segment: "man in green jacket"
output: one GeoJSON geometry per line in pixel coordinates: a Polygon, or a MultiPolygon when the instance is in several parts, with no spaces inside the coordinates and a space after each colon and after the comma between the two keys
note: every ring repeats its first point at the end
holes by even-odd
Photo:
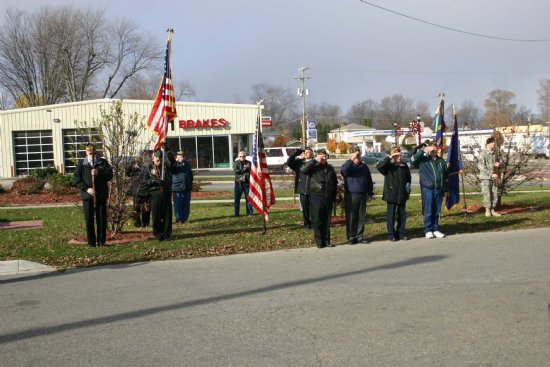
{"type": "Polygon", "coordinates": [[[419,170],[420,185],[421,189],[424,220],[424,232],[426,238],[443,238],[446,236],[439,229],[439,220],[441,212],[442,201],[445,196],[448,189],[447,170],[447,165],[445,161],[437,155],[437,149],[434,142],[421,149],[413,156],[413,163],[419,170]]]}

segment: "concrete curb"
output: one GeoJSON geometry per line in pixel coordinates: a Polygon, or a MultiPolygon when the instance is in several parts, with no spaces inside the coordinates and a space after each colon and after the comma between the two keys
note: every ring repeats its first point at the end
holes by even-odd
{"type": "Polygon", "coordinates": [[[49,266],[34,262],[25,260],[8,260],[6,261],[0,261],[0,280],[6,277],[11,278],[14,276],[20,277],[36,275],[42,273],[50,273],[59,271],[55,267],[49,266]]]}

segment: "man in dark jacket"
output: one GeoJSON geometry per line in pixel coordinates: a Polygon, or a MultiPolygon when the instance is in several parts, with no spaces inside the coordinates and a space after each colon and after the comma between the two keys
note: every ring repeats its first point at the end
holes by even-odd
{"type": "Polygon", "coordinates": [[[133,163],[126,168],[126,174],[131,180],[134,215],[133,213],[135,227],[145,227],[149,226],[150,220],[150,196],[146,186],[142,181],[143,177],[143,157],[136,157],[133,163]]]}
{"type": "Polygon", "coordinates": [[[148,189],[151,197],[151,206],[153,231],[154,236],[157,241],[167,241],[170,239],[172,230],[172,206],[171,199],[172,177],[172,164],[174,159],[172,154],[168,151],[164,153],[164,164],[162,164],[163,153],[160,149],[153,153],[152,162],[143,172],[143,181],[148,189]]]}
{"type": "Polygon", "coordinates": [[[79,189],[82,200],[86,226],[87,241],[89,247],[104,246],[106,242],[107,214],[108,182],[113,178],[113,171],[109,163],[104,159],[97,156],[94,144],[87,144],[85,148],[86,150],[86,157],[78,162],[74,175],[74,180],[75,184],[79,189]],[[97,228],[94,227],[94,214],[96,224],[97,228]]]}
{"type": "Polygon", "coordinates": [[[344,185],[345,191],[344,195],[346,224],[346,232],[348,243],[352,245],[359,243],[368,243],[368,241],[364,236],[364,231],[365,217],[367,201],[370,201],[374,197],[372,177],[368,166],[361,161],[361,148],[353,148],[350,158],[342,166],[341,173],[344,178],[344,185]]]}
{"type": "Polygon", "coordinates": [[[302,165],[300,171],[309,177],[309,204],[315,242],[318,248],[333,247],[330,241],[330,224],[333,205],[336,198],[337,184],[337,177],[334,169],[327,161],[328,155],[324,149],[319,151],[314,159],[302,165]]]}
{"type": "Polygon", "coordinates": [[[422,198],[424,221],[424,230],[426,238],[444,238],[446,235],[439,231],[439,219],[442,205],[442,201],[448,189],[447,170],[447,165],[445,161],[437,155],[437,149],[434,142],[426,146],[422,149],[418,149],[417,153],[413,157],[413,163],[419,170],[419,174],[422,198]]]}
{"type": "Polygon", "coordinates": [[[388,239],[391,241],[404,240],[408,240],[405,230],[406,222],[406,202],[409,198],[411,186],[411,174],[408,166],[401,161],[401,153],[400,148],[396,147],[391,150],[390,156],[385,158],[377,163],[377,169],[384,177],[384,186],[382,199],[387,202],[387,223],[388,239]],[[397,229],[395,226],[395,218],[397,214],[397,229]]]}
{"type": "Polygon", "coordinates": [[[189,163],[184,158],[184,151],[178,151],[176,155],[176,160],[173,169],[173,178],[172,187],[175,218],[175,223],[181,222],[182,224],[187,222],[190,212],[190,204],[193,181],[193,174],[189,163]]]}
{"type": "Polygon", "coordinates": [[[252,206],[248,201],[250,176],[251,162],[246,159],[246,154],[244,151],[240,151],[237,159],[234,163],[235,180],[234,193],[234,216],[238,217],[240,213],[240,200],[243,193],[244,193],[246,210],[247,215],[250,216],[253,214],[253,210],[252,206]]]}
{"type": "Polygon", "coordinates": [[[300,194],[300,201],[303,217],[303,226],[308,229],[312,229],[312,225],[310,217],[309,196],[309,188],[308,186],[309,176],[301,172],[300,169],[303,165],[313,159],[313,152],[310,147],[306,147],[305,150],[297,149],[293,155],[288,158],[287,162],[287,166],[291,168],[295,173],[296,177],[295,182],[295,193],[300,194]]]}

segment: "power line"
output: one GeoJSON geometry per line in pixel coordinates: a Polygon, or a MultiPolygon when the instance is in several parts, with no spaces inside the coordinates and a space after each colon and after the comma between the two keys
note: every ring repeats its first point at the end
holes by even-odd
{"type": "Polygon", "coordinates": [[[480,37],[498,40],[504,41],[523,42],[549,42],[550,39],[517,39],[501,37],[487,35],[466,31],[461,30],[445,26],[428,21],[424,20],[414,17],[389,9],[380,6],[363,0],[359,0],[363,3],[383,10],[418,22],[445,29],[456,32],[470,35],[480,37]]]}

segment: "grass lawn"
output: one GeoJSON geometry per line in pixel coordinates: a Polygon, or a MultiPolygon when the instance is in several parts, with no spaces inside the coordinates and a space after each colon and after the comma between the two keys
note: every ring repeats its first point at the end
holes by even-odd
{"type": "MultiPolygon", "coordinates": [[[[191,258],[314,246],[312,232],[304,229],[297,223],[302,219],[297,206],[288,201],[281,201],[271,211],[267,234],[262,236],[263,224],[259,216],[234,218],[232,203],[198,203],[192,205],[190,222],[185,225],[175,225],[171,241],[159,243],[153,240],[123,244],[115,244],[100,248],[90,249],[85,245],[69,245],[68,241],[85,234],[83,213],[81,207],[66,207],[31,209],[0,209],[0,221],[8,221],[40,219],[44,221],[43,228],[0,231],[0,260],[23,259],[64,268],[71,267],[83,267],[101,264],[126,263],[159,259],[191,258]]],[[[527,228],[550,227],[550,192],[537,193],[512,194],[503,198],[503,202],[510,212],[499,218],[486,218],[483,213],[463,214],[458,208],[441,217],[441,230],[448,235],[485,231],[494,231],[527,228]]],[[[375,221],[366,225],[365,232],[370,241],[386,241],[385,209],[387,204],[378,198],[367,205],[367,219],[375,221]]],[[[423,237],[422,222],[419,197],[412,197],[407,204],[408,217],[407,232],[410,237],[423,237]]],[[[331,229],[332,242],[337,245],[346,243],[345,225],[333,225],[331,229]]],[[[468,195],[467,200],[468,206],[481,204],[481,195],[468,195]]],[[[388,241],[388,246],[402,246],[402,243],[392,244],[388,241]]],[[[129,225],[127,230],[136,230],[129,225]]]]}

